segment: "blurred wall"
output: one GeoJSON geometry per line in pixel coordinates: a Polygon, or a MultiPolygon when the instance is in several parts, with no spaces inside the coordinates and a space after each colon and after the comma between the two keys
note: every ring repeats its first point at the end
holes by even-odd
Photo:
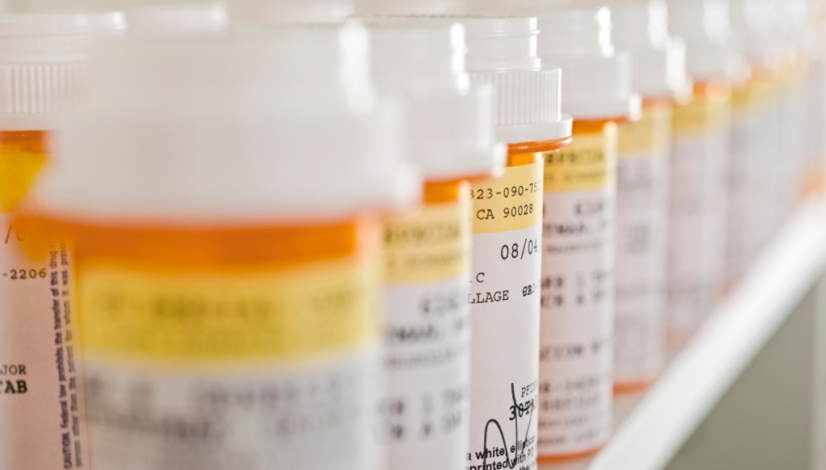
{"type": "Polygon", "coordinates": [[[666,470],[821,470],[826,463],[823,446],[824,393],[825,351],[826,283],[822,282],[808,295],[686,443],[668,466],[666,470]]]}

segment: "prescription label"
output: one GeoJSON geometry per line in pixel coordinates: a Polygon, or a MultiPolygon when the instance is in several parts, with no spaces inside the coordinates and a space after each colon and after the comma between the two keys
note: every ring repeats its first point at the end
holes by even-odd
{"type": "Polygon", "coordinates": [[[473,204],[472,225],[473,234],[480,234],[509,232],[535,226],[541,223],[543,176],[543,167],[542,163],[531,164],[507,168],[503,176],[492,181],[477,184],[472,187],[471,198],[473,204]]]}
{"type": "Polygon", "coordinates": [[[388,467],[400,470],[426,468],[434,470],[452,470],[463,466],[467,450],[469,369],[470,307],[467,302],[470,266],[470,200],[466,198],[459,202],[426,205],[421,211],[408,219],[391,223],[385,228],[385,251],[388,265],[383,305],[385,393],[379,403],[382,424],[380,438],[387,454],[388,467]]]}
{"type": "Polygon", "coordinates": [[[234,273],[208,272],[165,273],[89,261],[79,267],[79,313],[86,356],[92,458],[97,466],[130,470],[211,468],[217,470],[286,468],[306,470],[373,470],[378,463],[374,441],[364,437],[375,431],[375,408],[378,380],[376,280],[373,263],[356,257],[269,272],[234,273]]]}
{"type": "Polygon", "coordinates": [[[83,326],[84,348],[91,354],[157,361],[217,361],[282,360],[304,355],[350,348],[375,338],[375,300],[369,295],[376,273],[352,260],[343,260],[338,262],[326,262],[280,272],[227,275],[207,272],[182,275],[138,271],[115,265],[86,265],[78,275],[83,287],[79,294],[79,307],[83,326]]]}
{"type": "Polygon", "coordinates": [[[730,103],[727,95],[710,96],[710,91],[698,94],[690,104],[674,107],[673,136],[670,171],[668,266],[667,308],[669,333],[675,345],[682,343],[694,332],[708,315],[722,292],[725,248],[725,211],[726,181],[730,140],[729,115],[730,103]]]}
{"type": "MultiPolygon", "coordinates": [[[[491,226],[482,221],[477,227],[475,218],[472,245],[472,265],[469,297],[473,330],[471,340],[470,445],[465,464],[466,469],[507,468],[536,468],[537,411],[539,358],[539,287],[541,279],[541,244],[542,235],[541,208],[543,189],[543,161],[530,165],[507,168],[503,179],[474,186],[475,194],[488,195],[487,189],[491,189],[491,196],[511,201],[514,187],[523,188],[523,195],[515,194],[521,205],[533,204],[532,225],[512,224],[509,230],[485,230],[491,226]]],[[[476,218],[480,210],[490,207],[487,201],[476,199],[472,216],[476,218]]]]}
{"type": "Polygon", "coordinates": [[[645,106],[640,119],[635,122],[624,123],[619,126],[618,139],[618,151],[620,159],[637,158],[647,158],[653,149],[666,149],[670,146],[672,118],[672,105],[665,103],[654,103],[645,106]]]}
{"type": "Polygon", "coordinates": [[[697,93],[692,101],[685,105],[678,105],[673,108],[672,123],[672,130],[674,137],[701,136],[709,132],[719,131],[726,127],[730,114],[731,104],[728,95],[712,97],[697,93]]]}
{"type": "Polygon", "coordinates": [[[50,243],[44,259],[32,260],[25,254],[25,245],[38,242],[39,234],[26,231],[15,223],[12,214],[0,214],[0,418],[0,469],[35,470],[65,468],[89,468],[83,389],[83,364],[75,315],[73,265],[71,253],[64,243],[50,243]]]}
{"type": "Polygon", "coordinates": [[[807,74],[796,66],[788,71],[780,89],[780,102],[777,119],[779,123],[779,143],[782,150],[775,155],[779,170],[777,202],[778,212],[778,223],[782,223],[783,219],[791,215],[804,193],[808,167],[808,160],[812,157],[808,154],[807,141],[807,129],[809,109],[812,101],[807,84],[807,74]]]}
{"type": "Polygon", "coordinates": [[[420,212],[411,217],[388,224],[385,230],[386,283],[394,284],[402,284],[460,277],[466,276],[470,268],[470,201],[466,200],[460,203],[436,204],[428,205],[420,212]]]}
{"type": "Polygon", "coordinates": [[[618,162],[616,252],[614,354],[614,379],[617,386],[634,388],[647,384],[660,372],[665,356],[665,319],[667,252],[668,196],[671,114],[670,105],[644,106],[640,122],[626,123],[619,125],[620,148],[618,162]],[[641,135],[647,135],[645,140],[637,139],[641,135]]]}
{"type": "Polygon", "coordinates": [[[545,158],[544,179],[544,193],[552,193],[598,189],[614,184],[614,173],[607,170],[615,165],[616,151],[616,133],[614,129],[608,137],[602,133],[591,133],[575,135],[571,144],[557,152],[547,154],[545,158]],[[611,139],[610,145],[606,139],[611,139]]]}
{"type": "Polygon", "coordinates": [[[768,106],[776,95],[778,90],[778,83],[773,79],[761,76],[748,80],[745,84],[739,85],[733,88],[731,98],[733,110],[737,113],[747,113],[756,112],[763,108],[768,106]]]}
{"type": "Polygon", "coordinates": [[[241,367],[221,371],[142,367],[129,367],[96,359],[88,364],[87,383],[89,400],[88,413],[92,458],[96,468],[115,468],[127,470],[165,469],[264,470],[275,468],[310,470],[377,470],[377,452],[369,436],[375,431],[373,394],[378,387],[373,352],[351,352],[299,361],[288,365],[254,368],[241,367]]]}
{"type": "Polygon", "coordinates": [[[733,109],[731,125],[731,144],[727,188],[726,226],[727,226],[725,258],[726,282],[735,282],[744,274],[749,265],[756,257],[775,229],[778,206],[778,156],[786,157],[786,152],[780,152],[780,138],[777,109],[772,104],[775,93],[772,81],[759,76],[733,89],[733,109]]]}
{"type": "Polygon", "coordinates": [[[559,457],[591,451],[603,445],[611,433],[612,372],[611,368],[613,324],[613,287],[616,151],[616,125],[610,124],[603,133],[574,134],[574,142],[580,142],[580,147],[571,152],[591,155],[589,159],[595,166],[591,172],[600,174],[601,185],[545,187],[542,253],[541,316],[538,436],[539,455],[543,457],[559,457]]]}

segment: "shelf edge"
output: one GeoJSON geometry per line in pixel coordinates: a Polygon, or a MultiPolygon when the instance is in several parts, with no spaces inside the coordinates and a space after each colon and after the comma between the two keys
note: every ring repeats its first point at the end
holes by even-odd
{"type": "Polygon", "coordinates": [[[819,201],[812,200],[802,205],[755,262],[747,276],[718,307],[691,343],[680,354],[620,428],[606,447],[587,468],[591,470],[662,470],[779,328],[801,300],[826,270],[826,213],[819,201]]]}

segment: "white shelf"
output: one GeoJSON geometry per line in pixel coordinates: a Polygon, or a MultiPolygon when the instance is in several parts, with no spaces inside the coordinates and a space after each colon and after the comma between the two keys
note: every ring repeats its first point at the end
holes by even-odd
{"type": "Polygon", "coordinates": [[[628,398],[616,404],[615,416],[617,429],[611,441],[592,461],[558,465],[540,465],[540,470],[615,470],[622,469],[645,470],[662,470],[767,343],[806,294],[826,271],[826,210],[817,200],[802,205],[755,263],[749,273],[716,310],[703,328],[686,348],[677,355],[657,383],[641,398],[628,398]]]}

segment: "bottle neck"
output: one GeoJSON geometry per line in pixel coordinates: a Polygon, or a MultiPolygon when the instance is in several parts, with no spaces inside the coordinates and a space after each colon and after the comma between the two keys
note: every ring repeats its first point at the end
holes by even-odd
{"type": "Polygon", "coordinates": [[[559,150],[569,145],[572,140],[571,136],[566,138],[544,141],[513,144],[509,144],[508,149],[508,159],[507,166],[512,167],[532,164],[541,161],[543,153],[559,150]]]}

